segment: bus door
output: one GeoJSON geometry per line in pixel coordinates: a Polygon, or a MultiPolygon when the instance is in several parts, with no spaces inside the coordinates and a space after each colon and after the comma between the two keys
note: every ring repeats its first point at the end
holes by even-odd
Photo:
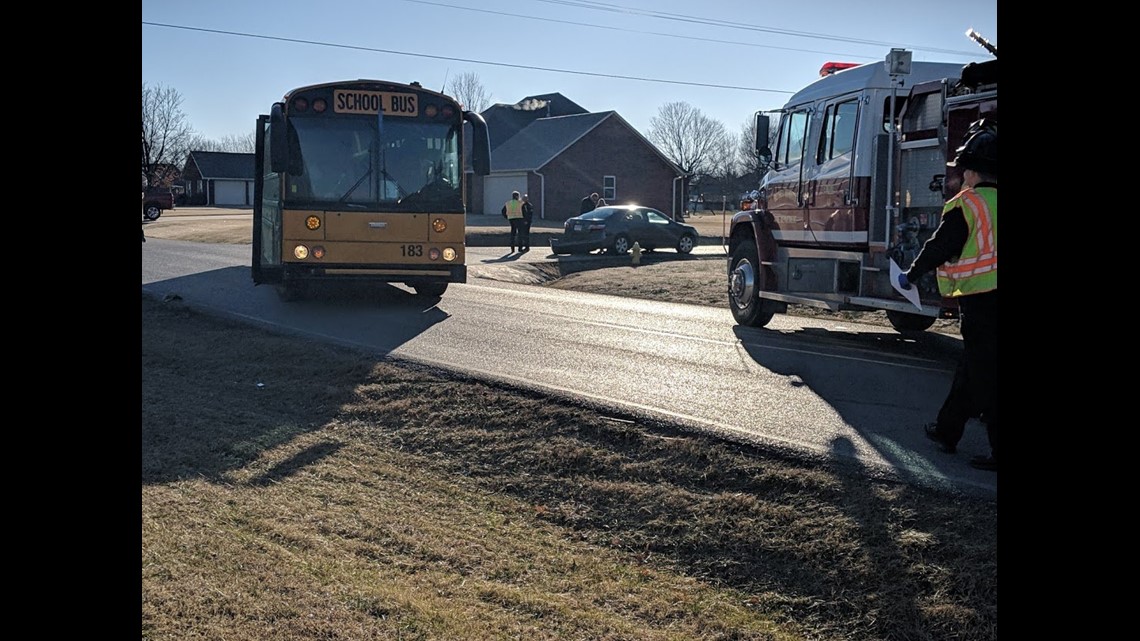
{"type": "Polygon", "coordinates": [[[280,283],[284,272],[281,254],[281,175],[271,169],[269,160],[271,156],[269,128],[269,116],[260,115],[255,126],[255,172],[252,229],[252,276],[255,284],[280,283]]]}

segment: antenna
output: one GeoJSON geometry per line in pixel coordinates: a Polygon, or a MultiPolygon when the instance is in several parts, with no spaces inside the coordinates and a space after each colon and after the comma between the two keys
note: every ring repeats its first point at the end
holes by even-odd
{"type": "Polygon", "coordinates": [[[986,38],[971,28],[967,30],[966,35],[989,52],[996,58],[997,56],[997,47],[994,45],[986,38]]]}
{"type": "Polygon", "coordinates": [[[444,80],[441,88],[440,93],[446,93],[446,82],[447,76],[449,73],[449,67],[445,72],[444,80]]]}

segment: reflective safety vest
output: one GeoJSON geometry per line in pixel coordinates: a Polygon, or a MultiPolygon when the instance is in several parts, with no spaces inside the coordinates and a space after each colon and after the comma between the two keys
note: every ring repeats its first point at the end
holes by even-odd
{"type": "Polygon", "coordinates": [[[512,199],[507,201],[505,205],[508,219],[522,218],[522,203],[518,200],[512,199]]]}
{"type": "Polygon", "coordinates": [[[940,293],[945,297],[965,296],[990,291],[997,289],[997,189],[992,187],[980,187],[976,189],[965,188],[948,201],[943,208],[943,215],[956,208],[962,209],[968,229],[967,239],[957,260],[943,264],[936,269],[937,281],[940,293]]]}

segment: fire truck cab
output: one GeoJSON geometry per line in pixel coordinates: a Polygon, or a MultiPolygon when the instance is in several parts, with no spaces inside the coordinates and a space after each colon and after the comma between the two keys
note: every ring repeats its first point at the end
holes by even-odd
{"type": "Polygon", "coordinates": [[[770,121],[766,113],[757,113],[756,151],[768,169],[751,205],[735,214],[731,224],[728,271],[730,308],[738,324],[762,327],[791,303],[833,310],[884,311],[894,328],[901,332],[928,330],[937,317],[954,318],[957,304],[940,296],[932,273],[917,283],[921,306],[908,301],[891,283],[891,260],[904,271],[939,224],[942,204],[960,189],[961,175],[946,166],[972,120],[997,117],[996,59],[968,65],[911,61],[910,52],[894,48],[883,62],[859,65],[828,63],[821,70],[821,77],[795,94],[780,110],[774,149],[768,147],[770,121]]]}

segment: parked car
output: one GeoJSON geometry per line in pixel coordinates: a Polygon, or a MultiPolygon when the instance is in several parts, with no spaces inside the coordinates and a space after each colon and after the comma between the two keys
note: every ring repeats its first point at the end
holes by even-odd
{"type": "Polygon", "coordinates": [[[605,206],[567,220],[564,225],[564,232],[550,241],[552,251],[556,254],[586,253],[600,249],[620,255],[625,255],[636,241],[644,251],[670,247],[683,255],[690,253],[699,241],[699,233],[694,226],[674,221],[663,213],[650,207],[631,205],[605,206]]]}
{"type": "Polygon", "coordinates": [[[173,191],[169,188],[163,188],[153,187],[145,190],[143,194],[142,213],[144,219],[151,221],[157,220],[161,215],[164,210],[171,209],[175,207],[173,191]]]}

